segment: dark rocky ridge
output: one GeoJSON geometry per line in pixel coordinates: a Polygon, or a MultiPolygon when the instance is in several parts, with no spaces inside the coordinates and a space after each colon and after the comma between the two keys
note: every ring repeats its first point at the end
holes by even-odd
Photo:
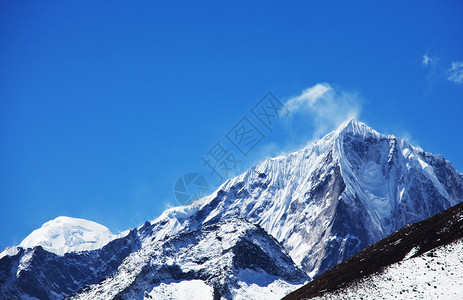
{"type": "Polygon", "coordinates": [[[266,279],[268,274],[297,285],[308,281],[308,276],[297,267],[278,242],[261,228],[242,219],[227,219],[191,232],[183,233],[149,245],[132,254],[128,259],[124,261],[116,272],[98,284],[86,287],[69,297],[69,299],[104,299],[108,298],[121,299],[136,299],[151,287],[161,282],[173,280],[191,280],[198,279],[213,287],[213,299],[233,299],[232,290],[238,288],[238,278],[240,271],[245,270],[255,271],[257,282],[260,276],[266,279]],[[133,274],[127,281],[127,274],[133,274]],[[122,277],[125,283],[119,284],[122,277]]]}

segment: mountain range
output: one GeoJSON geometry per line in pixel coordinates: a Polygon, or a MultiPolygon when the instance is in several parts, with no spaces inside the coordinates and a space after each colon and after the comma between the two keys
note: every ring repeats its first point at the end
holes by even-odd
{"type": "Polygon", "coordinates": [[[122,234],[114,235],[100,227],[91,231],[89,223],[71,220],[64,228],[57,229],[60,220],[56,220],[18,246],[5,249],[0,256],[0,293],[4,299],[31,297],[42,299],[100,299],[117,298],[144,299],[171,297],[227,299],[236,298],[279,298],[312,280],[373,244],[408,225],[428,218],[463,201],[463,175],[454,169],[451,164],[440,155],[435,155],[413,146],[403,139],[379,133],[362,123],[352,120],[342,124],[338,129],[299,151],[267,160],[228,180],[213,193],[188,205],[169,209],[156,219],[122,234]]]}

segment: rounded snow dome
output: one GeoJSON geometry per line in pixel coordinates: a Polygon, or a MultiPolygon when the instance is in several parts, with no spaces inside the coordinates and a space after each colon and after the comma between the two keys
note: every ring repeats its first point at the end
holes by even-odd
{"type": "Polygon", "coordinates": [[[112,240],[116,236],[106,227],[98,223],[82,219],[62,216],[44,223],[41,228],[35,230],[30,234],[21,242],[20,246],[24,248],[30,248],[41,245],[47,251],[60,255],[69,252],[74,252],[97,249],[102,247],[112,240]]]}

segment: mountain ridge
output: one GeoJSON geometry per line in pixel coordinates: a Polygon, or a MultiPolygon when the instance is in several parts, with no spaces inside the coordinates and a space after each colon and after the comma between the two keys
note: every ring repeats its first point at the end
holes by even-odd
{"type": "MultiPolygon", "coordinates": [[[[215,224],[205,226],[197,230],[183,233],[167,238],[162,241],[150,244],[129,255],[124,261],[118,271],[98,284],[86,288],[69,297],[69,299],[104,299],[117,297],[133,299],[145,291],[149,291],[160,282],[172,280],[202,280],[214,288],[212,298],[217,299],[224,297],[228,299],[238,292],[240,285],[263,281],[270,276],[276,276],[281,280],[294,284],[301,284],[308,280],[307,275],[297,268],[288,256],[280,249],[280,245],[261,228],[242,219],[226,219],[215,224]],[[243,279],[240,275],[243,270],[253,275],[243,279]]],[[[285,294],[279,293],[280,298],[285,294]]],[[[279,282],[284,287],[285,283],[279,282]]],[[[273,287],[278,290],[278,285],[273,287]]]]}

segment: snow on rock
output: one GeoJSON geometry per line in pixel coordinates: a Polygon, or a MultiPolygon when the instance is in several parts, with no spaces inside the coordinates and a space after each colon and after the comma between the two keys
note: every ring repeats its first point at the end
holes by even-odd
{"type": "Polygon", "coordinates": [[[267,294],[273,298],[279,298],[308,281],[308,277],[293,262],[278,243],[261,228],[241,219],[227,219],[213,225],[205,226],[198,230],[173,236],[160,241],[154,241],[150,244],[146,244],[139,250],[126,257],[115,273],[97,284],[92,285],[71,296],[70,299],[111,299],[119,297],[123,299],[138,299],[144,297],[149,299],[149,295],[169,299],[171,293],[181,293],[186,286],[171,283],[186,280],[195,285],[200,279],[213,289],[214,299],[220,298],[229,299],[252,299],[246,296],[250,292],[267,294]]]}
{"type": "Polygon", "coordinates": [[[359,282],[351,284],[343,289],[329,293],[324,293],[322,297],[316,297],[311,299],[413,299],[463,299],[463,241],[461,239],[450,244],[438,247],[419,256],[410,258],[387,267],[381,272],[362,279],[359,282]]]}
{"type": "Polygon", "coordinates": [[[61,216],[53,220],[44,223],[41,228],[35,230],[21,242],[20,247],[27,248],[32,248],[36,246],[41,246],[48,251],[60,255],[70,252],[74,252],[97,249],[102,247],[119,236],[113,234],[108,228],[98,223],[83,219],[61,216]]]}
{"type": "Polygon", "coordinates": [[[204,300],[213,299],[213,288],[207,285],[204,281],[200,280],[185,280],[183,281],[167,281],[154,286],[150,293],[146,292],[145,291],[143,299],[146,300],[183,299],[190,300],[204,300]]]}
{"type": "Polygon", "coordinates": [[[232,299],[247,299],[251,300],[258,299],[280,299],[294,290],[302,286],[304,284],[291,284],[281,279],[277,276],[272,276],[248,269],[240,271],[237,276],[238,282],[238,288],[232,291],[232,299]]]}
{"type": "Polygon", "coordinates": [[[6,247],[1,253],[0,251],[0,259],[4,257],[5,256],[12,256],[16,255],[19,251],[19,248],[16,246],[6,247]]]}
{"type": "Polygon", "coordinates": [[[0,259],[0,299],[62,299],[87,285],[98,283],[104,278],[114,273],[125,258],[130,254],[140,248],[141,244],[138,238],[136,230],[132,230],[127,235],[113,240],[103,247],[92,251],[76,252],[71,252],[60,255],[47,251],[42,247],[24,248],[16,247],[17,252],[6,255],[0,259]]]}

